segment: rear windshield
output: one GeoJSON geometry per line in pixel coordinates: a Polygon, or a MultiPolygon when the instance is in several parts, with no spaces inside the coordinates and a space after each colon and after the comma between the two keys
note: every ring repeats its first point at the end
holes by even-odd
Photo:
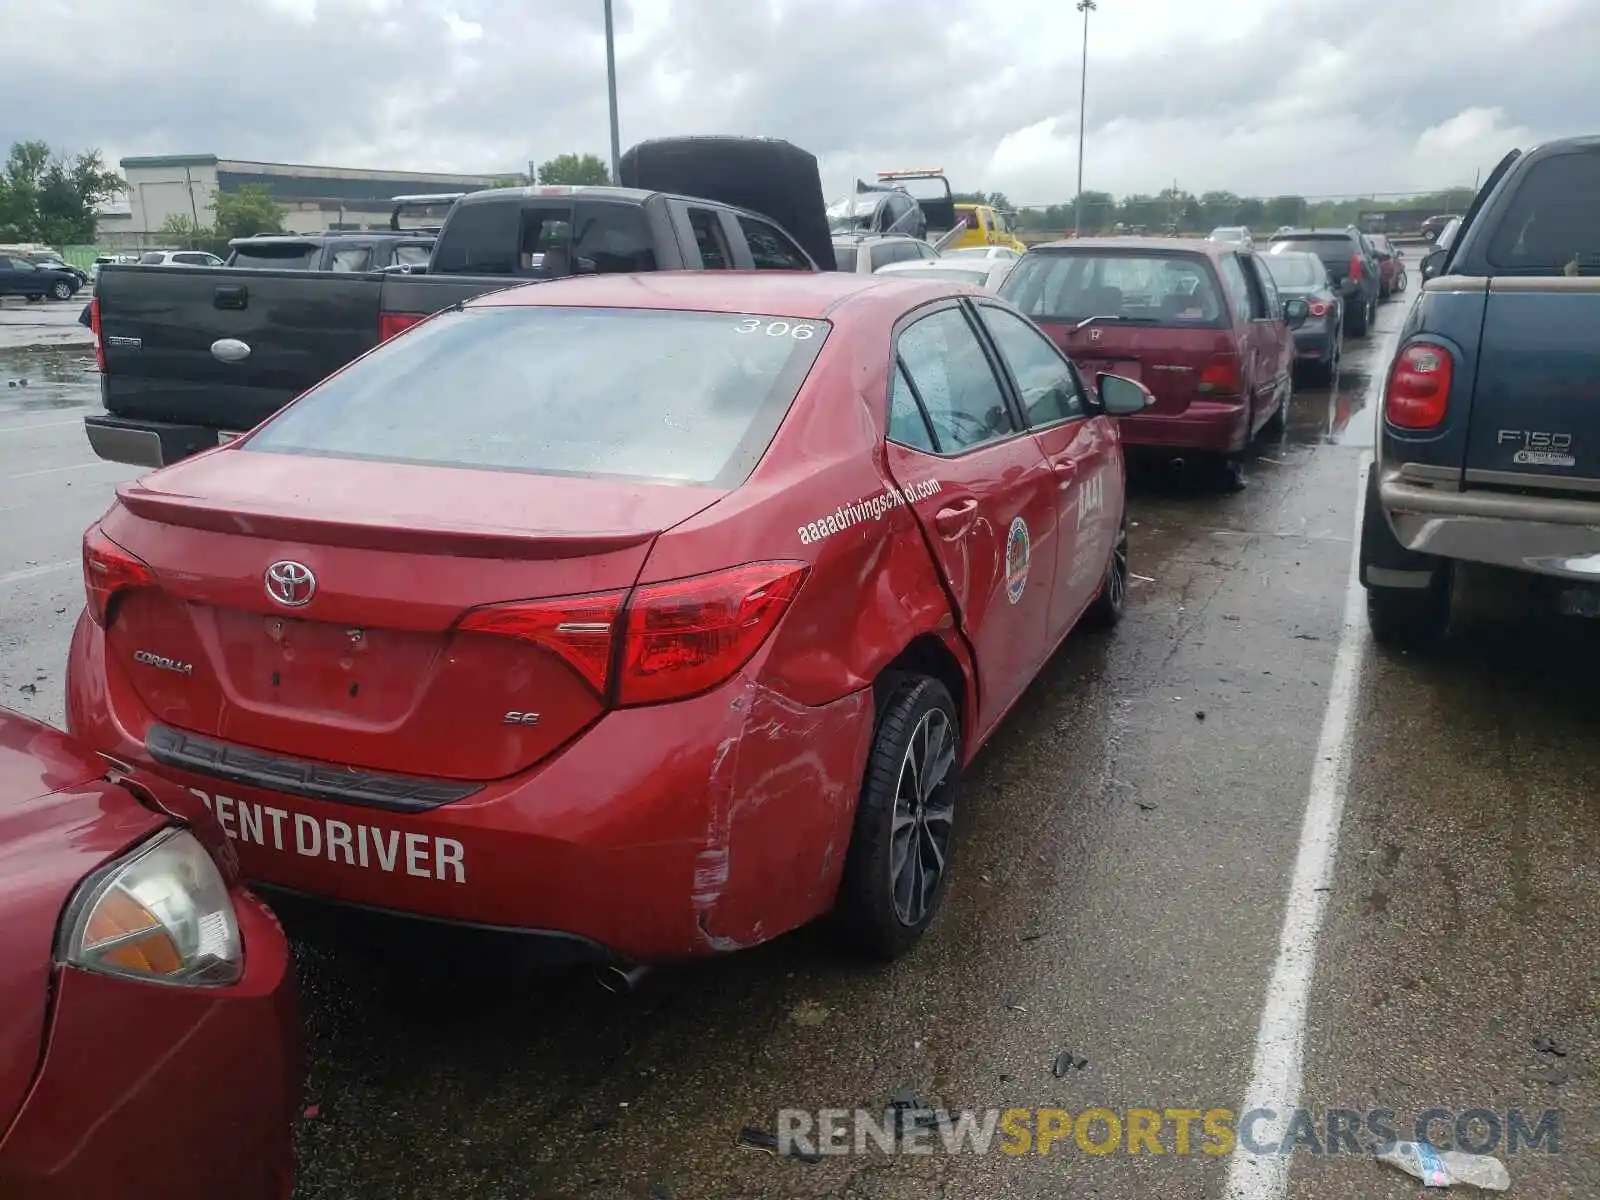
{"type": "Polygon", "coordinates": [[[1600,274],[1600,151],[1588,150],[1562,154],[1537,162],[1527,171],[1490,240],[1486,258],[1497,269],[1544,274],[1600,274]]]}
{"type": "Polygon", "coordinates": [[[310,243],[262,243],[237,246],[227,265],[238,268],[285,269],[309,269],[320,250],[318,245],[310,243]]]}
{"type": "Polygon", "coordinates": [[[1000,294],[1034,319],[1072,321],[1095,317],[1180,326],[1223,325],[1223,308],[1208,260],[1192,254],[1131,254],[1087,251],[1033,252],[1021,259],[1000,288],[1000,294]]]}
{"type": "Polygon", "coordinates": [[[836,244],[834,248],[837,270],[844,272],[853,272],[857,270],[857,247],[853,245],[843,246],[836,244]]]}
{"type": "Polygon", "coordinates": [[[1281,287],[1311,287],[1323,285],[1327,280],[1326,268],[1319,257],[1305,253],[1292,252],[1262,256],[1275,283],[1281,287]]]}
{"type": "Polygon", "coordinates": [[[1347,267],[1352,256],[1356,251],[1355,243],[1349,234],[1329,234],[1325,235],[1298,235],[1292,238],[1274,240],[1272,244],[1274,253],[1278,252],[1277,248],[1282,247],[1286,250],[1314,253],[1331,269],[1336,268],[1342,273],[1347,267]]]}
{"type": "Polygon", "coordinates": [[[243,447],[247,450],[429,465],[732,487],[743,481],[767,447],[827,338],[828,323],[787,318],[673,311],[507,306],[448,311],[411,329],[311,390],[268,423],[243,447]]]}
{"type": "Polygon", "coordinates": [[[897,278],[945,280],[980,285],[986,284],[990,273],[988,268],[965,268],[958,266],[923,266],[919,265],[914,268],[900,270],[882,269],[877,273],[897,278]]]}

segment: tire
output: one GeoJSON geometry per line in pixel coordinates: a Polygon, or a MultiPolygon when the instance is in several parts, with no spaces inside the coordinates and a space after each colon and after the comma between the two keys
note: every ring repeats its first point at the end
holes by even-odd
{"type": "Polygon", "coordinates": [[[1398,274],[1395,282],[1394,289],[1395,294],[1401,294],[1405,292],[1408,282],[1408,278],[1406,273],[1403,271],[1398,274]]]}
{"type": "Polygon", "coordinates": [[[44,300],[44,295],[41,293],[29,295],[26,298],[27,303],[33,304],[40,303],[44,300]]]}
{"type": "Polygon", "coordinates": [[[623,186],[704,198],[742,208],[767,216],[785,229],[823,270],[836,269],[817,157],[781,139],[716,136],[693,136],[653,139],[635,145],[622,155],[618,165],[619,181],[623,186]]]}
{"type": "Polygon", "coordinates": [[[1435,653],[1447,642],[1451,630],[1453,569],[1447,562],[1438,569],[1429,585],[1420,589],[1409,589],[1367,586],[1367,613],[1369,627],[1376,642],[1387,647],[1410,652],[1428,654],[1435,653]]]}
{"type": "Polygon", "coordinates": [[[1085,621],[1096,627],[1111,628],[1119,623],[1125,611],[1129,575],[1127,518],[1124,514],[1102,582],[1100,591],[1085,613],[1085,621]]]}
{"type": "Polygon", "coordinates": [[[1285,396],[1278,406],[1274,413],[1262,427],[1259,437],[1279,439],[1285,430],[1287,413],[1292,395],[1292,388],[1289,396],[1285,396]]]}
{"type": "Polygon", "coordinates": [[[1242,456],[1224,456],[1214,460],[1218,489],[1226,493],[1237,493],[1247,489],[1248,483],[1242,456]]]}
{"type": "Polygon", "coordinates": [[[1348,313],[1346,329],[1350,336],[1357,337],[1367,336],[1371,305],[1364,300],[1359,308],[1348,313]]]}
{"type": "Polygon", "coordinates": [[[57,301],[64,301],[70,299],[73,293],[71,285],[66,280],[59,280],[52,285],[51,290],[51,294],[57,301]]]}
{"type": "Polygon", "coordinates": [[[961,735],[959,714],[947,689],[937,680],[921,675],[898,676],[878,715],[835,912],[851,940],[861,951],[886,962],[904,954],[919,941],[936,916],[947,885],[949,856],[958,801],[961,735]],[[943,736],[948,736],[948,760],[943,753],[931,756],[935,768],[945,762],[931,791],[918,792],[908,763],[943,736]],[[899,878],[895,872],[896,851],[894,830],[897,814],[912,819],[904,834],[918,857],[906,857],[899,878]],[[933,859],[928,845],[943,833],[943,863],[930,887],[916,867],[933,859]]]}

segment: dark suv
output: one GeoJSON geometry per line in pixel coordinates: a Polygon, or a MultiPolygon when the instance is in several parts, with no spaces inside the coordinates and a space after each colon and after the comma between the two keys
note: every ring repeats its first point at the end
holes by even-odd
{"type": "Polygon", "coordinates": [[[1345,318],[1345,331],[1352,336],[1365,336],[1375,319],[1381,284],[1380,266],[1372,248],[1355,228],[1340,229],[1294,229],[1281,231],[1271,236],[1268,253],[1283,251],[1304,251],[1314,253],[1324,262],[1332,282],[1342,299],[1345,318]]]}

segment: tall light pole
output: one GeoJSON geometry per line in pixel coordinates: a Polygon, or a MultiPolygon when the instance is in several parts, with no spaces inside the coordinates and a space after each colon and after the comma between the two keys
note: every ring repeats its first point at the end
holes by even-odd
{"type": "Polygon", "coordinates": [[[1096,0],[1077,0],[1076,9],[1083,13],[1084,23],[1082,50],[1080,105],[1080,124],[1077,195],[1075,207],[1075,236],[1081,235],[1083,224],[1083,170],[1086,116],[1087,48],[1089,13],[1097,8],[1096,0]]]}
{"type": "Polygon", "coordinates": [[[604,0],[604,9],[610,126],[611,180],[613,185],[620,186],[620,146],[613,15],[612,0],[604,0]]]}

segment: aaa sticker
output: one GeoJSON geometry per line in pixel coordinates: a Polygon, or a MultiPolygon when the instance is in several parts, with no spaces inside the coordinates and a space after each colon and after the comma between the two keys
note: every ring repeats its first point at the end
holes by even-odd
{"type": "Polygon", "coordinates": [[[1007,596],[1010,603],[1014,605],[1020,601],[1025,588],[1029,567],[1031,545],[1029,531],[1023,519],[1019,516],[1012,521],[1007,541],[1005,560],[1005,573],[1007,596]]]}

